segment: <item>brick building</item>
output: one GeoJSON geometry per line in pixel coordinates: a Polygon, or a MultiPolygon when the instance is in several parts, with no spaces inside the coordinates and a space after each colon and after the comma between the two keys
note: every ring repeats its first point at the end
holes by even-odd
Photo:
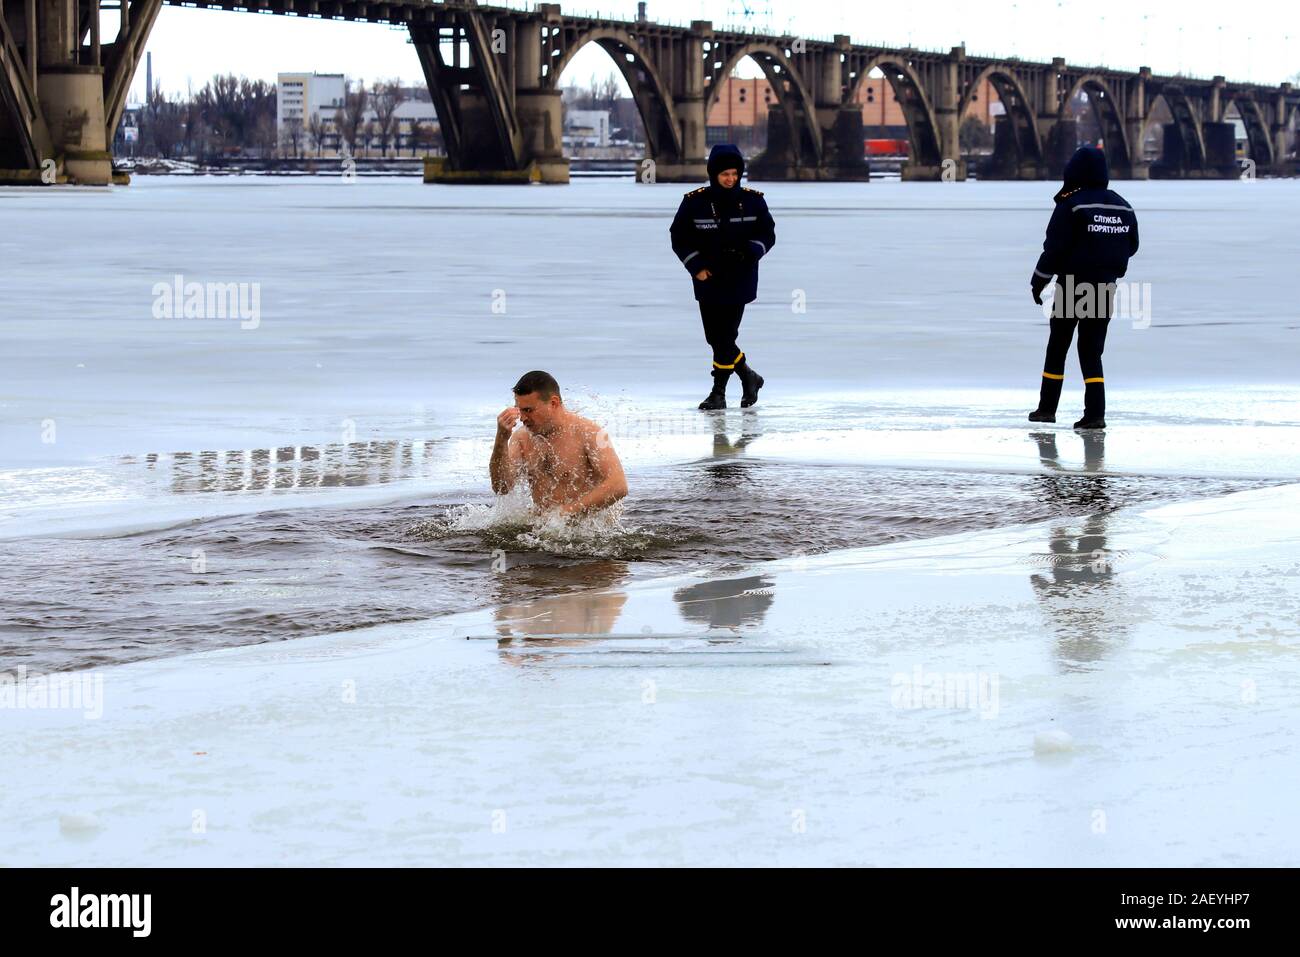
{"type": "MultiPolygon", "coordinates": [[[[734,74],[723,81],[723,87],[707,118],[707,144],[733,142],[748,154],[760,151],[766,144],[767,109],[778,101],[767,78],[743,78],[734,74]]],[[[883,76],[866,78],[858,95],[863,110],[864,139],[907,139],[908,131],[902,109],[888,80],[883,76]]],[[[978,116],[992,132],[997,116],[1003,112],[995,88],[986,80],[977,92],[964,119],[978,116]]]]}

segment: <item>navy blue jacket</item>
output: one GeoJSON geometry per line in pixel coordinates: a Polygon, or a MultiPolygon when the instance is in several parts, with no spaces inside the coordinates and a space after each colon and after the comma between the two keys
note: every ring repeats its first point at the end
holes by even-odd
{"type": "Polygon", "coordinates": [[[1039,281],[1046,284],[1054,275],[1061,278],[1072,274],[1075,282],[1109,283],[1125,276],[1130,257],[1137,253],[1139,245],[1137,217],[1131,206],[1117,193],[1108,188],[1109,172],[1104,152],[1094,147],[1081,147],[1066,165],[1063,189],[1056,195],[1056,206],[1048,225],[1043,250],[1034,271],[1039,281]]]}
{"type": "MultiPolygon", "coordinates": [[[[670,229],[673,250],[692,277],[696,300],[704,303],[742,305],[754,301],[757,295],[758,262],[775,244],[775,226],[762,193],[739,185],[726,189],[718,185],[712,167],[722,165],[715,156],[710,158],[711,184],[685,194],[670,229]],[[693,277],[705,268],[713,275],[702,282],[693,277]]],[[[715,154],[739,158],[739,151],[732,147],[715,148],[715,154]]]]}

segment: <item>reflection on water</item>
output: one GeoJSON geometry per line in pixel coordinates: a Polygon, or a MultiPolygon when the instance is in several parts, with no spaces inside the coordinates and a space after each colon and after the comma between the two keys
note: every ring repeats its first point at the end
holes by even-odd
{"type": "Polygon", "coordinates": [[[743,626],[760,625],[773,601],[774,588],[772,579],[765,576],[710,580],[674,591],[674,600],[678,603],[680,612],[687,621],[713,628],[737,629],[743,626]]]}
{"type": "MultiPolygon", "coordinates": [[[[495,616],[498,634],[503,638],[548,636],[599,635],[611,632],[627,599],[626,593],[615,588],[629,576],[626,562],[602,561],[567,568],[570,573],[579,572],[589,590],[544,597],[522,602],[507,602],[497,605],[495,616]]],[[[556,569],[551,567],[544,575],[545,581],[533,581],[535,586],[555,587],[556,569]]],[[[541,579],[538,568],[527,568],[518,573],[505,572],[501,575],[521,574],[527,578],[541,579]]],[[[514,581],[511,585],[517,588],[519,581],[514,581]]]]}
{"type": "Polygon", "coordinates": [[[376,485],[433,475],[432,464],[436,441],[405,439],[278,447],[274,449],[187,451],[121,457],[121,464],[141,467],[148,473],[165,478],[172,493],[239,492],[376,485]]]}
{"type": "MultiPolygon", "coordinates": [[[[541,664],[590,667],[633,666],[643,667],[660,664],[666,656],[674,658],[708,656],[711,662],[718,654],[753,656],[765,655],[764,664],[809,664],[791,651],[741,639],[740,626],[760,624],[773,599],[773,581],[764,575],[708,581],[677,590],[673,596],[688,623],[706,626],[708,632],[689,631],[674,635],[646,629],[638,633],[616,634],[616,626],[628,596],[620,590],[581,592],[498,606],[495,613],[498,650],[502,662],[517,666],[541,664]],[[733,635],[718,634],[718,630],[731,630],[733,635]]],[[[611,583],[627,576],[624,563],[608,562],[607,574],[611,583]]]]}
{"type": "Polygon", "coordinates": [[[549,596],[522,602],[504,602],[497,605],[495,614],[500,660],[504,663],[520,666],[546,660],[559,649],[584,647],[591,637],[611,634],[627,600],[626,593],[615,588],[628,577],[627,563],[616,561],[599,561],[581,565],[542,569],[531,567],[501,573],[502,580],[509,575],[512,590],[529,581],[542,593],[554,587],[557,571],[562,578],[581,577],[589,590],[549,596]]]}
{"type": "Polygon", "coordinates": [[[744,467],[732,460],[742,454],[748,445],[761,435],[758,416],[753,409],[742,410],[739,435],[734,441],[729,437],[727,417],[722,413],[712,416],[713,440],[712,453],[714,461],[704,467],[713,487],[719,489],[742,487],[755,481],[752,461],[744,467]]]}
{"type": "Polygon", "coordinates": [[[1104,474],[1104,432],[1079,432],[1072,436],[1083,442],[1084,464],[1081,470],[1072,469],[1061,463],[1056,433],[1031,433],[1037,445],[1040,462],[1048,471],[1035,477],[1034,484],[1040,497],[1054,508],[1077,513],[1081,509],[1108,511],[1115,507],[1110,494],[1112,480],[1104,474]]]}
{"type": "MultiPolygon", "coordinates": [[[[495,611],[498,650],[501,662],[518,666],[548,661],[563,649],[592,648],[592,638],[611,635],[627,600],[626,593],[617,589],[566,594],[515,604],[499,605],[495,611]]],[[[612,568],[623,564],[610,562],[611,573],[620,578],[627,576],[625,568],[619,573],[612,568]]]]}
{"type": "Polygon", "coordinates": [[[1061,463],[1055,433],[1034,433],[1041,462],[1052,471],[1037,480],[1045,500],[1057,504],[1084,505],[1097,510],[1077,524],[1054,524],[1048,544],[1051,574],[1034,573],[1029,581],[1056,637],[1055,653],[1062,671],[1086,671],[1128,637],[1128,630],[1113,611],[1119,600],[1114,568],[1118,555],[1107,550],[1107,512],[1113,509],[1108,477],[1104,475],[1104,432],[1077,433],[1084,446],[1084,472],[1088,474],[1083,485],[1066,477],[1070,471],[1061,463]]]}
{"type": "MultiPolygon", "coordinates": [[[[1083,442],[1084,461],[1083,472],[1090,473],[1101,472],[1105,467],[1105,430],[1085,430],[1073,434],[1083,442]]],[[[1051,470],[1062,471],[1066,468],[1060,461],[1056,432],[1036,432],[1029,435],[1037,444],[1041,465],[1051,470]]]]}

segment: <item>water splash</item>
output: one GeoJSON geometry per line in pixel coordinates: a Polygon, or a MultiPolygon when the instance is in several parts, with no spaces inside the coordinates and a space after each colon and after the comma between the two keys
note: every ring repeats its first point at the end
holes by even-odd
{"type": "Polygon", "coordinates": [[[435,541],[468,533],[478,535],[489,548],[543,552],[563,557],[588,557],[630,559],[639,557],[663,542],[661,537],[626,523],[622,501],[595,512],[579,515],[565,515],[556,509],[538,510],[525,490],[517,488],[509,494],[497,497],[489,504],[463,504],[446,508],[441,516],[413,524],[407,530],[407,536],[420,540],[435,541]]]}

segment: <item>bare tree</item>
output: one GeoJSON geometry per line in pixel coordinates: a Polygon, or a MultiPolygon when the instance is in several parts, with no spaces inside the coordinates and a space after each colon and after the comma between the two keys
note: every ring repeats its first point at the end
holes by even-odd
{"type": "Polygon", "coordinates": [[[146,106],[142,116],[141,153],[151,147],[155,155],[169,159],[174,153],[176,146],[182,135],[183,120],[182,103],[170,101],[156,84],[153,90],[147,91],[146,106]]]}
{"type": "Polygon", "coordinates": [[[274,86],[262,80],[254,81],[228,74],[214,76],[194,98],[194,115],[202,123],[208,147],[215,144],[221,151],[238,150],[251,146],[264,151],[273,150],[276,140],[275,132],[276,92],[274,86]]]}
{"type": "MultiPolygon", "coordinates": [[[[258,155],[264,157],[273,155],[277,145],[277,132],[274,114],[259,113],[253,123],[253,128],[249,141],[258,155]]],[[[296,137],[301,138],[301,121],[299,121],[299,130],[296,137]]]]}
{"type": "Polygon", "coordinates": [[[376,116],[375,125],[380,141],[382,155],[386,158],[389,142],[396,129],[397,122],[396,111],[406,97],[399,80],[393,80],[377,82],[373,89],[373,108],[376,116]]]}
{"type": "Polygon", "coordinates": [[[321,145],[325,127],[324,122],[318,112],[313,112],[308,119],[307,130],[315,147],[317,158],[321,156],[321,145]]]}
{"type": "Polygon", "coordinates": [[[356,153],[358,137],[361,132],[368,106],[369,95],[364,80],[358,80],[356,86],[345,93],[344,105],[336,114],[336,126],[351,152],[356,153]]]}
{"type": "Polygon", "coordinates": [[[614,110],[622,95],[621,85],[615,73],[610,72],[600,84],[598,94],[598,108],[614,110]]]}
{"type": "Polygon", "coordinates": [[[294,160],[300,158],[300,145],[303,135],[304,124],[300,117],[292,117],[285,120],[283,138],[291,147],[294,160]]]}
{"type": "Polygon", "coordinates": [[[196,137],[201,136],[200,123],[195,105],[195,98],[192,82],[187,80],[187,94],[181,112],[183,135],[183,151],[186,156],[194,156],[194,145],[196,137]]]}
{"type": "Polygon", "coordinates": [[[592,76],[587,87],[580,87],[575,84],[562,87],[562,98],[566,106],[581,110],[600,109],[614,110],[623,96],[619,80],[615,73],[611,72],[602,81],[592,76]]]}

